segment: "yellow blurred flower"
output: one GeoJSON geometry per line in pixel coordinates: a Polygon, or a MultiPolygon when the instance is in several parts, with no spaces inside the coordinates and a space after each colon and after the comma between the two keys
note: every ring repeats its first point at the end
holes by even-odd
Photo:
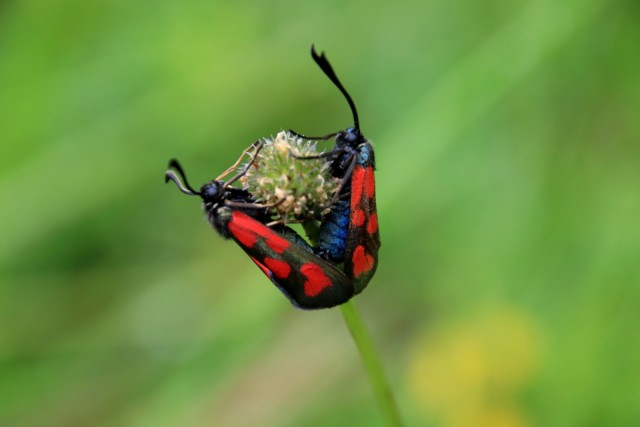
{"type": "Polygon", "coordinates": [[[533,320],[525,313],[509,307],[500,307],[435,331],[431,330],[416,343],[408,368],[408,382],[411,393],[421,409],[427,414],[438,416],[446,426],[465,426],[520,427],[526,425],[525,418],[517,406],[517,395],[530,380],[537,364],[540,351],[540,340],[533,320]]]}

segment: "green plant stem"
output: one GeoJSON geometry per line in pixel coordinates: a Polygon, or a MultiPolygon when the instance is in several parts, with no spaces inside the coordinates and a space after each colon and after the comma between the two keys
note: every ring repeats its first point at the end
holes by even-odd
{"type": "MultiPolygon", "coordinates": [[[[384,416],[389,427],[400,427],[403,425],[396,405],[395,400],[383,368],[374,346],[370,335],[353,301],[353,299],[339,306],[344,319],[347,326],[359,352],[379,405],[380,409],[384,416]]],[[[307,221],[302,224],[308,239],[312,245],[315,245],[319,231],[319,226],[317,222],[313,221],[307,221]]]]}
{"type": "Polygon", "coordinates": [[[374,347],[372,340],[362,319],[352,300],[340,306],[341,312],[353,339],[360,353],[365,369],[370,380],[379,406],[386,420],[388,426],[397,427],[402,426],[395,400],[382,366],[374,347]]]}

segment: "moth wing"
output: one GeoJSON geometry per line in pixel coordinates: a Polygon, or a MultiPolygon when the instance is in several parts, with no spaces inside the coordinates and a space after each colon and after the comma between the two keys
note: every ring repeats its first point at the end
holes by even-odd
{"type": "Polygon", "coordinates": [[[231,236],[265,274],[296,307],[304,309],[316,309],[333,307],[349,300],[354,294],[354,287],[351,279],[333,265],[310,252],[309,248],[301,244],[302,237],[295,239],[270,228],[240,211],[234,211],[227,225],[231,236]]]}
{"type": "Polygon", "coordinates": [[[378,252],[381,245],[379,233],[375,194],[375,177],[373,164],[362,165],[356,163],[351,178],[351,195],[349,224],[344,265],[345,274],[353,280],[356,294],[364,289],[375,273],[378,261],[378,252]]]}

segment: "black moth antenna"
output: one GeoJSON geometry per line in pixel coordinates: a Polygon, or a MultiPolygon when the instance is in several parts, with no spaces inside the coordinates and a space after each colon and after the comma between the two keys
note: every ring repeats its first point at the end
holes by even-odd
{"type": "MultiPolygon", "coordinates": [[[[254,163],[258,154],[265,144],[262,141],[258,140],[243,151],[241,155],[234,165],[233,165],[217,178],[214,180],[222,183],[222,189],[226,188],[243,176],[254,163]],[[250,159],[240,172],[239,172],[225,183],[220,180],[234,170],[240,163],[243,157],[248,154],[251,149],[255,149],[251,155],[250,159]]],[[[202,196],[202,192],[194,190],[188,182],[186,175],[179,162],[175,159],[171,159],[168,165],[168,169],[165,173],[165,183],[169,182],[170,180],[174,182],[180,191],[188,195],[197,195],[202,196]]]]}
{"type": "Polygon", "coordinates": [[[339,89],[346,99],[350,107],[353,116],[355,129],[359,130],[359,120],[356,107],[350,95],[341,83],[323,51],[319,56],[316,52],[313,43],[311,49],[311,53],[312,57],[325,74],[335,85],[339,89]]]}
{"type": "Polygon", "coordinates": [[[182,192],[188,195],[201,195],[201,193],[195,190],[191,187],[181,166],[176,159],[170,159],[168,167],[170,169],[165,172],[165,183],[169,182],[169,180],[173,181],[179,189],[182,192]]]}
{"type": "MultiPolygon", "coordinates": [[[[331,65],[326,57],[324,52],[318,55],[313,44],[311,46],[311,55],[315,62],[340,91],[348,102],[354,119],[354,127],[359,133],[359,120],[357,110],[354,102],[350,95],[341,83],[331,65]]],[[[298,133],[290,129],[289,132],[292,134],[307,140],[326,140],[337,135],[340,132],[335,132],[319,137],[308,137],[298,133]]]]}

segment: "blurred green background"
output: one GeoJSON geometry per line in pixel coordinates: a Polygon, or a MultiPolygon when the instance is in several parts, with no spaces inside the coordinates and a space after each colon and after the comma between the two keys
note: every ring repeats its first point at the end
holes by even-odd
{"type": "Polygon", "coordinates": [[[349,126],[352,120],[344,100],[308,56],[310,43],[325,51],[359,107],[363,132],[376,143],[379,218],[383,243],[377,275],[357,301],[383,359],[407,426],[640,426],[640,188],[640,9],[637,1],[510,1],[304,2],[136,1],[3,1],[0,8],[0,426],[383,426],[365,375],[338,309],[311,313],[294,310],[234,243],[220,239],[204,220],[198,202],[162,182],[167,160],[178,157],[195,185],[219,175],[252,141],[288,128],[317,135],[349,126]]]}

